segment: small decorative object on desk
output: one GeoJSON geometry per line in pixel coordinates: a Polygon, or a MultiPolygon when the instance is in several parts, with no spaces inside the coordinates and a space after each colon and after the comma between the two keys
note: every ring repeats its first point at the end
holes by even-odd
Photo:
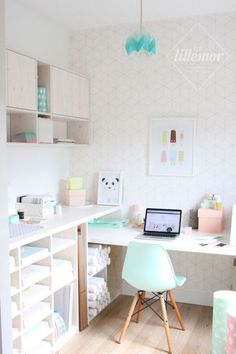
{"type": "Polygon", "coordinates": [[[121,205],[122,199],[122,190],[123,176],[122,172],[118,171],[100,171],[99,174],[98,183],[98,187],[97,204],[106,205],[121,205]]]}
{"type": "Polygon", "coordinates": [[[212,233],[221,233],[223,229],[223,216],[222,203],[220,195],[214,193],[210,193],[206,195],[201,204],[201,208],[198,210],[199,230],[199,231],[203,232],[212,233]]]}
{"type": "Polygon", "coordinates": [[[132,217],[131,221],[134,226],[139,227],[143,225],[143,218],[142,213],[140,207],[140,205],[138,204],[134,204],[132,207],[132,217]]]}
{"type": "Polygon", "coordinates": [[[211,209],[222,210],[222,202],[220,194],[210,193],[206,195],[201,204],[201,208],[206,209],[211,209]]]}
{"type": "Polygon", "coordinates": [[[198,229],[198,213],[197,209],[192,209],[190,210],[189,219],[189,226],[193,228],[191,229],[198,229]]]}

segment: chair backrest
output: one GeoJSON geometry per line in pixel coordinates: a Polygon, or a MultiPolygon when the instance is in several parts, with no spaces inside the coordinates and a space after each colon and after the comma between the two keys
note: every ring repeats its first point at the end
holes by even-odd
{"type": "Polygon", "coordinates": [[[139,290],[154,292],[161,292],[175,288],[177,286],[175,273],[171,261],[167,252],[161,245],[137,240],[129,243],[123,268],[122,277],[124,279],[132,286],[139,290]]]}

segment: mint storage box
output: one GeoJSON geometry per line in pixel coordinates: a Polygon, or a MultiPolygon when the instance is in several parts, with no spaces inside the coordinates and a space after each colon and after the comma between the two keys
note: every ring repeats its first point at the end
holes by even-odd
{"type": "Polygon", "coordinates": [[[198,227],[200,232],[213,233],[221,233],[223,229],[223,211],[221,210],[207,209],[200,208],[199,210],[198,208],[198,227]]]}

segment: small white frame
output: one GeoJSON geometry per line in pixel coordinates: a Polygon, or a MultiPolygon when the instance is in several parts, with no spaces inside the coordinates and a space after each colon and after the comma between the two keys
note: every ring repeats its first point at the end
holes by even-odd
{"type": "Polygon", "coordinates": [[[122,201],[123,183],[123,173],[120,171],[101,171],[99,172],[98,183],[97,204],[104,205],[121,205],[122,201]]]}

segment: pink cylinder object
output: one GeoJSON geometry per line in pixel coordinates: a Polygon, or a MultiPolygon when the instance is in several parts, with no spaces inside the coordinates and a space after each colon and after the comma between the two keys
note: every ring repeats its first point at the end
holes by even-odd
{"type": "Polygon", "coordinates": [[[228,354],[236,354],[236,311],[235,306],[231,306],[228,310],[227,321],[227,333],[226,352],[228,354]]]}

